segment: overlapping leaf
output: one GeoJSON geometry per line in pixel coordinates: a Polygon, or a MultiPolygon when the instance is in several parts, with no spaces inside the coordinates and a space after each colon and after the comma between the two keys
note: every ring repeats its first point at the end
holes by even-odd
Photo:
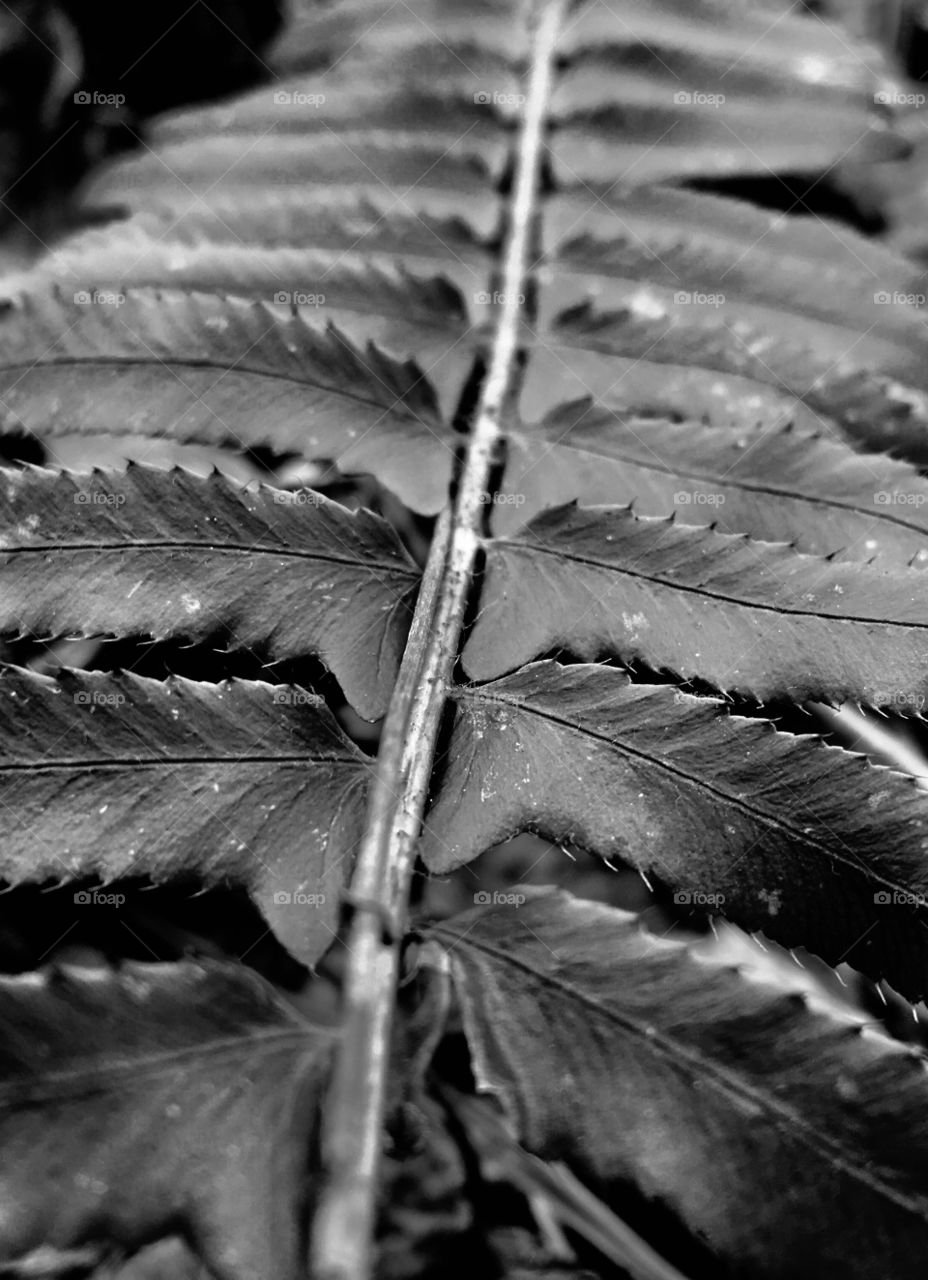
{"type": "Polygon", "coordinates": [[[623,673],[605,667],[544,662],[483,686],[456,690],[454,731],[436,799],[427,820],[422,856],[435,872],[468,862],[501,840],[527,829],[611,859],[622,859],[664,882],[695,905],[790,945],[803,944],[835,963],[846,960],[918,999],[928,990],[928,798],[912,779],[869,764],[864,758],[804,737],[776,732],[768,722],[725,714],[724,705],[660,686],[632,684],[623,673]]]}
{"type": "Polygon", "coordinates": [[[181,1229],[190,1233],[212,1272],[223,1280],[300,1280],[303,1270],[307,1174],[319,1102],[334,1040],[333,1034],[296,1016],[257,975],[241,967],[187,964],[125,966],[117,972],[70,969],[0,979],[0,1131],[3,1140],[0,1173],[5,1211],[0,1226],[0,1260],[10,1262],[41,1246],[59,1248],[118,1239],[127,1249],[181,1229]]]}
{"type": "Polygon", "coordinates": [[[638,515],[667,516],[675,513],[683,524],[711,525],[721,533],[745,533],[760,540],[792,542],[800,551],[856,560],[878,561],[881,567],[922,566],[928,557],[928,485],[913,468],[881,454],[859,455],[840,442],[787,430],[756,432],[626,416],[581,402],[554,412],[540,423],[510,434],[504,483],[494,505],[494,529],[507,535],[545,508],[578,498],[582,504],[628,503],[638,515]]]}
{"type": "Polygon", "coordinates": [[[477,1088],[497,1094],[523,1143],[540,1155],[558,1158],[627,1213],[629,1182],[665,1207],[691,1233],[691,1244],[680,1264],[692,1262],[697,1241],[713,1250],[715,1274],[749,1274],[774,1280],[877,1280],[919,1276],[928,1237],[928,1138],[923,1117],[928,1097],[928,1079],[921,1055],[808,1006],[801,996],[748,980],[739,971],[699,961],[685,946],[666,944],[638,930],[633,916],[560,893],[532,894],[521,907],[494,907],[433,926],[428,935],[447,950],[470,1047],[477,1088]]]}
{"type": "MultiPolygon", "coordinates": [[[[444,40],[408,8],[401,13],[356,15],[360,28],[343,49],[336,37],[329,69],[264,86],[232,104],[180,113],[155,126],[149,149],[118,164],[87,196],[88,203],[144,212],[140,220],[75,238],[6,290],[20,304],[8,310],[0,341],[0,395],[8,425],[22,424],[43,438],[61,429],[62,403],[86,432],[167,432],[183,439],[233,441],[335,460],[345,469],[370,470],[415,509],[433,515],[447,495],[454,445],[449,427],[482,349],[483,328],[497,305],[492,256],[485,241],[500,234],[502,205],[496,193],[509,163],[511,123],[519,108],[518,64],[489,35],[483,43],[449,31],[444,40]],[[137,294],[148,287],[204,291],[207,299],[137,294]],[[224,300],[229,294],[280,308],[273,313],[224,300]],[[138,415],[155,398],[159,407],[141,424],[138,415]],[[286,318],[290,308],[303,311],[303,322],[286,318]],[[371,25],[379,27],[376,41],[362,38],[371,25]]],[[[526,39],[522,20],[500,10],[496,27],[510,26],[513,45],[526,39]]],[[[324,37],[317,62],[327,64],[324,37]]]]}
{"type": "Polygon", "coordinates": [[[558,50],[564,66],[550,106],[554,130],[551,149],[555,178],[566,186],[578,181],[615,181],[630,176],[637,184],[658,178],[783,172],[820,174],[852,151],[862,158],[884,158],[901,153],[872,108],[874,92],[897,86],[885,59],[874,47],[862,45],[833,25],[820,22],[800,7],[781,5],[775,18],[757,3],[730,7],[635,0],[618,7],[585,3],[563,25],[558,50]]]}
{"type": "MultiPolygon", "coordinates": [[[[293,193],[262,194],[244,205],[219,200],[178,220],[165,213],[142,213],[120,222],[73,236],[28,273],[5,280],[2,289],[11,298],[43,281],[89,292],[165,286],[245,296],[290,308],[306,307],[308,319],[330,320],[355,336],[361,333],[394,348],[425,349],[437,340],[425,320],[450,336],[463,317],[480,320],[480,297],[492,275],[493,257],[483,240],[496,230],[491,224],[478,231],[459,215],[442,217],[396,205],[389,197],[363,198],[346,191],[294,199],[293,193]]],[[[491,203],[474,208],[483,215],[495,212],[491,203]]]]}
{"type": "Polygon", "coordinates": [[[435,507],[443,480],[450,474],[453,444],[444,426],[431,382],[414,362],[391,358],[371,345],[362,351],[338,330],[308,323],[302,314],[285,318],[264,304],[204,295],[141,292],[121,299],[108,294],[34,295],[6,318],[0,330],[0,402],[6,427],[23,426],[41,436],[65,433],[152,435],[196,442],[258,446],[336,459],[342,467],[375,471],[402,495],[418,487],[426,507],[435,507]]]}
{"type": "Polygon", "coordinates": [[[365,757],[344,736],[321,700],[297,688],[245,681],[214,685],[174,678],[165,682],[124,674],[62,672],[57,681],[8,667],[0,678],[0,876],[7,885],[137,877],[160,883],[173,879],[245,886],[279,938],[303,962],[313,964],[331,942],[339,911],[339,895],[349,875],[361,829],[369,769],[365,757]]]}
{"type": "Polygon", "coordinates": [[[714,425],[779,428],[791,422],[807,430],[843,435],[872,449],[893,450],[924,462],[927,410],[921,285],[910,265],[839,226],[816,219],[769,214],[732,201],[657,188],[621,192],[567,190],[550,202],[547,287],[541,290],[538,323],[531,340],[537,347],[526,377],[522,410],[527,421],[539,418],[563,401],[588,395],[631,415],[702,419],[714,425]]]}
{"type": "Polygon", "coordinates": [[[928,692],[928,596],[922,574],[915,569],[892,572],[800,554],[789,547],[678,525],[675,520],[637,518],[629,509],[563,507],[544,514],[519,533],[489,542],[480,616],[463,655],[467,673],[477,681],[498,676],[536,657],[562,648],[587,661],[611,655],[766,700],[778,697],[918,705],[928,692]]]}
{"type": "MultiPolygon", "coordinates": [[[[456,52],[458,75],[473,69],[474,63],[493,54],[515,60],[525,56],[525,34],[518,5],[490,0],[473,0],[464,7],[455,0],[422,0],[414,6],[398,6],[389,0],[344,0],[336,6],[301,5],[291,14],[291,22],[268,59],[274,72],[285,75],[302,71],[343,65],[345,59],[353,56],[364,61],[404,48],[436,55],[435,41],[456,52]]],[[[399,75],[408,73],[405,66],[399,69],[399,75]]]]}
{"type": "Polygon", "coordinates": [[[181,471],[164,472],[134,467],[124,474],[109,472],[80,477],[46,471],[6,472],[0,490],[0,633],[150,635],[157,639],[199,640],[218,635],[232,648],[255,647],[276,659],[315,653],[330,667],[359,713],[372,719],[384,713],[401,656],[417,582],[418,572],[387,523],[366,512],[352,513],[318,494],[242,489],[219,477],[200,479],[181,471]]]}

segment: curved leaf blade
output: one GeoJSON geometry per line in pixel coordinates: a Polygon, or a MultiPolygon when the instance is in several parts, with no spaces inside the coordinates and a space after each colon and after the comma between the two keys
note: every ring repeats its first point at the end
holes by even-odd
{"type": "Polygon", "coordinates": [[[697,908],[727,916],[745,929],[760,930],[787,946],[803,945],[835,964],[844,960],[917,1000],[928,991],[928,798],[915,779],[873,766],[865,758],[809,738],[776,732],[769,722],[725,714],[723,705],[664,687],[634,684],[615,668],[543,662],[489,684],[456,690],[454,730],[444,772],[426,826],[421,855],[434,873],[468,862],[497,843],[527,829],[609,859],[621,859],[669,886],[697,908]]]}
{"type": "Polygon", "coordinates": [[[715,13],[707,5],[652,4],[632,0],[617,10],[594,4],[584,6],[564,28],[559,51],[565,65],[551,105],[554,130],[551,145],[554,172],[559,183],[622,178],[632,174],[638,184],[656,179],[782,173],[822,173],[856,150],[857,158],[890,158],[906,153],[903,144],[888,133],[873,111],[874,94],[899,84],[881,51],[799,9],[782,7],[775,19],[755,4],[715,13]]]}
{"type": "Polygon", "coordinates": [[[711,525],[718,533],[747,534],[755,540],[790,542],[799,551],[847,560],[877,561],[881,567],[921,566],[928,558],[928,485],[914,468],[883,455],[856,453],[841,442],[788,430],[764,433],[707,427],[697,423],[631,417],[581,402],[552,412],[543,422],[510,434],[504,480],[494,506],[494,532],[505,536],[546,508],[577,500],[582,506],[630,504],[638,516],[676,516],[689,525],[711,525]]]}
{"type": "Polygon", "coordinates": [[[399,664],[419,573],[388,524],[368,512],[353,513],[318,494],[242,489],[219,477],[202,479],[181,471],[165,472],[131,466],[126,473],[105,472],[83,477],[40,470],[4,473],[0,487],[0,633],[46,635],[141,635],[198,642],[219,633],[232,648],[261,648],[274,660],[316,653],[332,671],[361,715],[374,719],[384,713],[399,664]]]}
{"type": "Polygon", "coordinates": [[[629,1182],[667,1207],[694,1237],[711,1247],[722,1274],[749,1272],[766,1280],[879,1280],[888,1274],[918,1277],[928,1234],[928,1137],[920,1120],[928,1095],[928,1081],[921,1055],[839,1018],[810,1010],[802,995],[750,981],[738,971],[698,960],[688,948],[647,936],[628,913],[544,891],[518,907],[485,908],[433,926],[427,932],[449,955],[479,1090],[496,1092],[526,1147],[544,1157],[559,1158],[625,1209],[629,1182]]]}
{"type": "Polygon", "coordinates": [[[798,553],[793,548],[678,525],[675,520],[637,518],[627,508],[564,508],[543,514],[517,534],[489,542],[480,615],[463,654],[466,671],[473,680],[491,679],[536,657],[562,648],[588,662],[607,655],[670,671],[684,679],[701,678],[722,689],[765,701],[776,697],[922,706],[928,691],[928,607],[923,578],[918,570],[886,572],[854,563],[839,563],[798,553]]]}
{"type": "MultiPolygon", "coordinates": [[[[203,444],[232,444],[334,459],[343,470],[371,471],[402,497],[418,493],[424,509],[438,510],[443,500],[453,459],[454,438],[443,420],[432,382],[414,361],[393,358],[371,342],[362,350],[335,327],[316,327],[299,314],[285,317],[266,304],[233,298],[177,293],[57,293],[26,296],[0,323],[0,406],[5,427],[24,427],[40,437],[74,433],[152,435],[203,444]]],[[[464,378],[468,360],[449,376],[464,378]]]]}

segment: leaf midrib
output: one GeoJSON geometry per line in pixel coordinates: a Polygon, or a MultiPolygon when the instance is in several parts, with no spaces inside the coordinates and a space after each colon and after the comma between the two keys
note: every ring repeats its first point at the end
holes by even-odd
{"type": "Polygon", "coordinates": [[[187,540],[171,541],[140,541],[57,543],[25,546],[0,547],[0,564],[6,555],[29,554],[46,554],[64,552],[150,550],[185,550],[235,555],[265,555],[283,558],[294,558],[368,569],[372,572],[376,569],[408,577],[412,583],[418,580],[418,573],[401,563],[363,558],[356,558],[293,548],[273,548],[233,543],[220,544],[187,540]]]}
{"type": "MultiPolygon", "coordinates": [[[[630,466],[668,476],[714,483],[718,485],[800,502],[854,512],[859,515],[882,522],[894,524],[928,538],[928,528],[899,518],[886,512],[860,508],[853,499],[845,501],[828,496],[810,494],[798,490],[782,489],[734,475],[720,475],[714,472],[703,473],[665,465],[659,462],[653,462],[619,452],[559,438],[552,442],[555,447],[630,466]]],[[[510,439],[524,445],[540,443],[530,437],[513,433],[510,439]]]]}
{"type": "MultiPolygon", "coordinates": [[[[69,357],[8,363],[0,363],[0,372],[13,374],[21,371],[24,376],[54,368],[105,367],[144,367],[159,368],[171,374],[175,367],[216,371],[224,376],[232,374],[244,374],[250,378],[289,383],[299,387],[313,387],[384,412],[384,404],[348,390],[305,377],[301,378],[293,374],[264,369],[260,370],[240,363],[224,364],[207,359],[187,358],[171,355],[164,359],[135,356],[120,357],[106,356],[69,357]]],[[[393,400],[385,412],[395,412],[400,406],[408,418],[420,421],[417,415],[407,408],[402,396],[395,396],[391,393],[385,398],[393,400]]],[[[198,401],[203,399],[179,381],[179,386],[198,401]]],[[[428,387],[423,374],[419,381],[428,387]]]]}
{"type": "MultiPolygon", "coordinates": [[[[491,551],[495,545],[513,548],[515,552],[544,554],[559,560],[570,561],[651,583],[669,590],[693,595],[732,605],[745,610],[756,610],[781,615],[786,615],[899,629],[928,629],[928,622],[886,619],[848,614],[836,614],[823,611],[775,605],[744,598],[733,597],[711,589],[671,580],[600,560],[591,556],[585,556],[537,543],[520,542],[510,538],[493,538],[486,541],[491,551]]],[[[596,507],[585,510],[595,511],[596,507]]]]}
{"type": "MultiPolygon", "coordinates": [[[[290,1027],[250,1033],[245,1037],[227,1037],[178,1050],[155,1052],[132,1058],[127,1063],[95,1064],[58,1072],[40,1072],[30,1078],[39,1081],[35,1089],[21,1083],[0,1082],[0,1102],[39,1104],[77,1095],[103,1093],[123,1086],[120,1077],[132,1076],[126,1083],[131,1087],[139,1075],[156,1076],[166,1074],[187,1061],[227,1055],[236,1050],[269,1050],[274,1053],[286,1047],[304,1045],[308,1053],[312,1051],[307,1028],[290,1027]],[[56,1088],[56,1083],[71,1088],[56,1088]]],[[[319,1051],[324,1050],[328,1044],[314,1046],[319,1051]]],[[[310,1028],[321,1031],[325,1028],[310,1028]]]]}
{"type": "Polygon", "coordinates": [[[178,766],[235,766],[248,767],[264,764],[305,767],[309,765],[335,764],[358,768],[366,764],[367,757],[335,756],[306,754],[300,755],[241,755],[230,757],[209,754],[188,756],[167,756],[142,760],[136,756],[96,758],[18,763],[0,761],[0,773],[37,773],[63,771],[116,771],[127,769],[133,772],[178,766]]]}

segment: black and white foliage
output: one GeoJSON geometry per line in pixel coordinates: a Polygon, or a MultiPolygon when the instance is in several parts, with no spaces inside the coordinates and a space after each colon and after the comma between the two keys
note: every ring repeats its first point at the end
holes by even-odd
{"type": "Polygon", "coordinates": [[[420,1168],[452,1205],[469,1175],[460,1148],[468,1131],[490,1177],[502,1175],[589,1251],[538,1274],[588,1275],[597,1262],[642,1280],[702,1274],[814,1280],[921,1276],[928,1239],[928,1079],[921,1055],[790,988],[653,937],[630,914],[555,892],[521,894],[433,924],[409,919],[413,868],[446,874],[523,831],[626,865],[742,928],[857,970],[915,1002],[928,994],[928,796],[915,779],[778,724],[778,714],[809,701],[918,712],[928,696],[928,365],[919,268],[871,238],[805,211],[801,195],[837,165],[889,162],[905,151],[886,107],[907,89],[879,48],[787,0],[614,0],[347,1],[305,7],[271,57],[271,78],[242,96],[155,120],[144,147],[94,172],[79,197],[94,221],[0,284],[0,415],[5,434],[41,446],[43,465],[7,466],[0,479],[0,640],[143,642],[249,655],[268,677],[213,682],[112,670],[0,671],[0,875],[6,887],[189,883],[246,892],[280,944],[309,968],[344,938],[343,1006],[330,1027],[298,1013],[246,965],[204,958],[95,971],[57,965],[0,980],[0,1260],[114,1243],[127,1252],[178,1230],[219,1280],[393,1277],[385,1200],[420,1168]],[[284,463],[310,476],[373,477],[380,515],[280,480],[284,463]],[[689,186],[790,175],[801,193],[783,213],[689,186]],[[387,516],[394,506],[432,537],[423,567],[387,516]],[[269,681],[280,662],[323,673],[316,688],[269,681]],[[345,728],[384,718],[376,760],[345,728]],[[449,1043],[467,1060],[449,1072],[449,1043]]]}

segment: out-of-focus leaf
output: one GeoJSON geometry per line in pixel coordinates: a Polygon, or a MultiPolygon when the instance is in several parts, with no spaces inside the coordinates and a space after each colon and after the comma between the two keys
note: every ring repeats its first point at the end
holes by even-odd
{"type": "Polygon", "coordinates": [[[479,1090],[497,1095],[524,1146],[542,1157],[560,1159],[617,1207],[630,1182],[667,1210],[718,1258],[717,1274],[797,1280],[875,1280],[920,1276],[928,1235],[928,1138],[922,1118],[928,1099],[928,1079],[923,1056],[849,1022],[809,1010],[802,995],[751,981],[737,970],[696,960],[685,945],[663,942],[642,932],[629,914],[560,893],[530,891],[522,905],[476,910],[429,928],[428,935],[448,951],[479,1090]]]}
{"type": "Polygon", "coordinates": [[[212,1273],[222,1280],[296,1280],[303,1275],[303,1247],[310,1150],[334,1035],[297,1017],[257,975],[242,967],[127,964],[117,972],[68,969],[0,979],[0,1132],[2,1139],[0,1170],[4,1210],[0,1231],[0,1260],[11,1261],[44,1244],[62,1249],[94,1239],[115,1240],[130,1248],[182,1228],[188,1230],[212,1273]]]}

